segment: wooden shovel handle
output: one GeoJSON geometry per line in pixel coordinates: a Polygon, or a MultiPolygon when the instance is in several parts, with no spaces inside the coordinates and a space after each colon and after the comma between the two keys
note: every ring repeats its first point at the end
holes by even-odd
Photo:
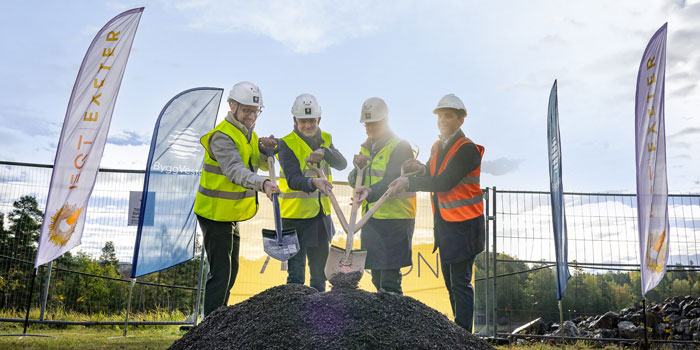
{"type": "MultiPolygon", "coordinates": [[[[333,192],[329,189],[327,192],[333,207],[343,228],[347,232],[351,232],[350,228],[338,203],[335,197],[333,192]]],[[[308,161],[306,163],[309,168],[315,172],[316,172],[319,178],[326,178],[322,170],[314,166],[308,161]]]]}
{"type": "MultiPolygon", "coordinates": [[[[355,227],[357,216],[357,211],[359,208],[360,202],[355,194],[353,194],[352,208],[351,211],[350,221],[349,223],[351,227],[355,227]]],[[[356,171],[355,189],[363,185],[364,176],[363,178],[365,169],[370,165],[368,163],[363,167],[355,167],[356,171]]]]}
{"type": "Polygon", "coordinates": [[[277,183],[275,171],[275,163],[274,156],[268,156],[267,160],[268,164],[269,172],[269,178],[272,183],[276,185],[277,183]]]}

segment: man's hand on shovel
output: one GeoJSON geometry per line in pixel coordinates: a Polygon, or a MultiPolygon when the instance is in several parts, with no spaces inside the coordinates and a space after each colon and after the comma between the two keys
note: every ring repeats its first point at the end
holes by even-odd
{"type": "Polygon", "coordinates": [[[408,159],[403,163],[402,168],[407,174],[415,173],[417,175],[423,175],[425,172],[426,166],[416,159],[408,159]]]}
{"type": "Polygon", "coordinates": [[[353,164],[358,168],[364,168],[369,161],[370,157],[366,155],[358,154],[353,156],[353,164]]]}
{"type": "Polygon", "coordinates": [[[274,192],[275,193],[280,194],[281,192],[278,186],[271,181],[269,180],[265,180],[263,187],[263,189],[268,199],[272,200],[272,196],[274,192]]]}
{"type": "Polygon", "coordinates": [[[356,188],[354,192],[354,196],[357,198],[358,202],[361,202],[365,200],[369,195],[373,191],[369,188],[364,186],[360,186],[356,188]]]}
{"type": "Polygon", "coordinates": [[[333,187],[332,183],[327,180],[328,179],[322,178],[312,178],[312,184],[321,192],[326,195],[328,195],[328,191],[332,189],[333,187]]]}
{"type": "Polygon", "coordinates": [[[389,194],[390,196],[403,192],[407,189],[408,185],[408,178],[404,176],[397,178],[389,184],[389,189],[388,187],[389,194]]]}
{"type": "Polygon", "coordinates": [[[275,139],[274,135],[271,135],[267,137],[263,137],[259,138],[259,143],[262,145],[263,149],[270,150],[275,149],[273,148],[277,147],[278,143],[277,139],[275,139]]]}
{"type": "Polygon", "coordinates": [[[319,148],[312,152],[310,154],[308,158],[307,157],[305,161],[313,163],[317,163],[321,162],[324,158],[325,152],[323,148],[319,148]]]}

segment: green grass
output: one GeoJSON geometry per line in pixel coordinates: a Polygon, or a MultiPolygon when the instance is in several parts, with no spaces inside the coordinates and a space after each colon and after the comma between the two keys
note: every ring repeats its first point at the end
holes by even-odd
{"type": "MultiPolygon", "coordinates": [[[[179,326],[152,325],[148,326],[129,326],[127,336],[123,338],[123,326],[94,326],[30,324],[27,330],[27,334],[50,335],[50,338],[44,337],[0,336],[0,349],[68,349],[72,350],[95,349],[165,349],[186,333],[179,330],[179,326]]],[[[125,312],[109,315],[95,313],[90,315],[73,312],[55,312],[45,314],[45,319],[49,320],[53,319],[67,321],[125,321],[125,312]]],[[[182,321],[187,317],[178,311],[171,314],[166,311],[158,310],[146,313],[132,313],[129,317],[129,321],[182,321]]],[[[0,335],[15,334],[23,334],[23,323],[0,323],[0,335]]],[[[0,317],[21,319],[25,318],[25,312],[14,312],[5,310],[0,313],[0,317]]],[[[30,319],[39,319],[39,309],[30,309],[30,319]]]]}
{"type": "MultiPolygon", "coordinates": [[[[29,328],[28,333],[54,336],[52,338],[5,336],[0,338],[0,349],[12,350],[17,349],[29,350],[40,349],[69,349],[73,350],[94,349],[165,349],[171,345],[185,333],[179,330],[179,326],[161,326],[157,328],[149,328],[143,327],[136,329],[128,329],[128,337],[122,337],[123,331],[116,327],[93,327],[71,326],[71,329],[39,329],[40,325],[29,328]]],[[[555,345],[539,344],[524,346],[498,346],[497,349],[504,350],[520,350],[524,349],[553,350],[569,349],[574,350],[588,350],[593,348],[582,345],[568,345],[564,347],[555,345]]],[[[22,333],[22,327],[17,327],[13,332],[4,331],[0,334],[22,333]]],[[[619,349],[618,347],[607,347],[608,350],[619,349]]]]}
{"type": "MultiPolygon", "coordinates": [[[[4,336],[0,337],[0,348],[9,350],[18,349],[27,350],[42,349],[65,349],[76,350],[99,349],[165,349],[171,345],[185,333],[179,330],[179,326],[162,326],[158,328],[149,328],[129,329],[126,337],[122,337],[123,331],[115,327],[85,327],[71,326],[71,329],[38,329],[39,325],[28,328],[27,334],[37,334],[53,336],[51,338],[43,337],[30,337],[4,336]]],[[[18,327],[13,333],[5,329],[1,334],[13,334],[22,333],[22,328],[18,327]]]]}
{"type": "MultiPolygon", "coordinates": [[[[119,326],[67,326],[63,329],[50,328],[45,325],[31,325],[26,333],[31,334],[48,335],[52,338],[40,337],[0,336],[0,349],[6,350],[63,349],[77,350],[98,349],[166,349],[186,333],[179,330],[179,326],[151,326],[129,327],[127,337],[122,337],[123,331],[119,326]]],[[[569,344],[565,346],[541,343],[525,345],[504,345],[495,347],[500,350],[522,350],[526,349],[543,350],[583,350],[602,349],[589,346],[581,342],[574,344],[569,344]]],[[[23,330],[22,324],[1,324],[0,334],[21,334],[23,330]]],[[[623,347],[609,345],[602,350],[624,349],[623,347]]],[[[662,349],[655,346],[654,349],[662,349]]]]}
{"type": "MultiPolygon", "coordinates": [[[[72,350],[95,349],[166,349],[186,333],[179,330],[179,326],[140,327],[135,329],[129,328],[127,337],[122,337],[123,330],[116,326],[85,327],[81,326],[68,326],[68,329],[48,329],[44,326],[35,325],[30,327],[28,334],[49,335],[53,338],[8,336],[0,337],[0,349],[12,350],[17,349],[29,350],[40,349],[68,349],[72,350]]],[[[526,349],[545,350],[587,350],[594,349],[583,344],[569,345],[563,347],[559,345],[537,344],[523,346],[512,346],[506,345],[495,347],[500,350],[522,350],[526,349]]],[[[22,333],[22,326],[18,325],[9,329],[4,329],[0,334],[17,334],[22,333]]],[[[621,349],[616,346],[607,346],[606,350],[621,349]]]]}
{"type": "MultiPolygon", "coordinates": [[[[125,321],[126,311],[108,314],[102,313],[85,314],[72,311],[64,311],[60,310],[51,310],[46,313],[44,319],[49,320],[57,320],[78,322],[91,321],[101,322],[118,321],[125,321]]],[[[132,312],[129,316],[129,321],[182,321],[188,317],[178,310],[175,310],[171,313],[165,310],[156,310],[143,313],[136,313],[132,312]]],[[[5,318],[24,319],[26,316],[26,310],[22,311],[6,310],[0,310],[0,318],[5,318]]],[[[31,308],[29,316],[30,319],[39,319],[40,312],[40,308],[31,308]]],[[[6,327],[0,323],[0,332],[6,327]]]]}

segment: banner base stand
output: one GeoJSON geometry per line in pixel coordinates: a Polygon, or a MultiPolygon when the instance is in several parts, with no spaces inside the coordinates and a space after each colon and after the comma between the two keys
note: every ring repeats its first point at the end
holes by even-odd
{"type": "Polygon", "coordinates": [[[20,340],[24,337],[40,337],[55,338],[55,336],[46,335],[36,334],[0,334],[0,337],[8,336],[13,337],[15,336],[19,338],[17,339],[20,340]]]}

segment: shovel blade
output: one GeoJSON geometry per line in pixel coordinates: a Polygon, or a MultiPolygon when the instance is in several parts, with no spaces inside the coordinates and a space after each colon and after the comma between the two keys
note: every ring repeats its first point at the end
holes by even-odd
{"type": "Polygon", "coordinates": [[[346,250],[335,246],[330,246],[329,254],[324,271],[327,279],[329,280],[338,273],[344,273],[346,274],[354,272],[358,272],[363,273],[367,256],[367,251],[363,250],[352,250],[349,255],[348,259],[345,258],[346,250]]]}
{"type": "Polygon", "coordinates": [[[282,239],[280,245],[278,239],[277,232],[274,230],[263,229],[262,233],[263,235],[264,252],[271,257],[281,261],[287,261],[298,253],[300,247],[296,231],[295,229],[286,229],[281,232],[282,239]]]}

